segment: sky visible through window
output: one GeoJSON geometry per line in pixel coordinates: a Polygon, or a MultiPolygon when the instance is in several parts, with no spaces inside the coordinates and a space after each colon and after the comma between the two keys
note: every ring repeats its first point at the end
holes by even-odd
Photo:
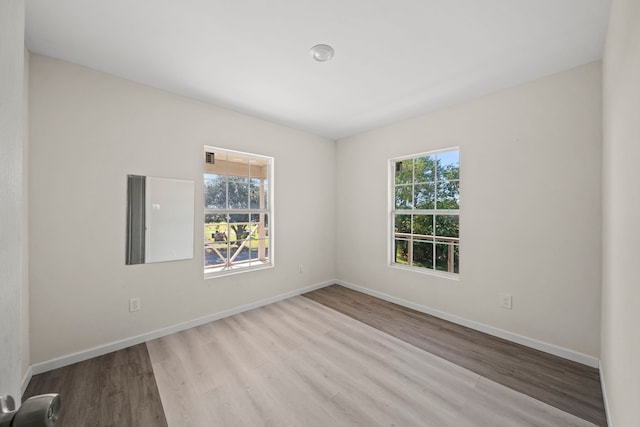
{"type": "Polygon", "coordinates": [[[425,153],[393,160],[394,171],[393,182],[394,187],[392,224],[393,232],[392,264],[400,265],[423,270],[437,270],[450,273],[459,273],[459,186],[460,179],[459,166],[459,149],[451,149],[438,152],[425,153]]]}

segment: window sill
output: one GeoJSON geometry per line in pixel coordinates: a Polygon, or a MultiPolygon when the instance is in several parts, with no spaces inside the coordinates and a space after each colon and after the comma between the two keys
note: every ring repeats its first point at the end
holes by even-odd
{"type": "Polygon", "coordinates": [[[249,272],[254,271],[266,269],[273,268],[273,264],[265,262],[264,264],[260,264],[248,266],[244,266],[241,264],[235,266],[229,269],[220,270],[212,269],[205,269],[204,276],[205,281],[206,280],[226,276],[249,272]]]}
{"type": "Polygon", "coordinates": [[[456,281],[460,281],[460,273],[452,273],[436,270],[419,267],[406,266],[401,264],[393,264],[393,263],[388,266],[391,268],[432,276],[456,281]]]}

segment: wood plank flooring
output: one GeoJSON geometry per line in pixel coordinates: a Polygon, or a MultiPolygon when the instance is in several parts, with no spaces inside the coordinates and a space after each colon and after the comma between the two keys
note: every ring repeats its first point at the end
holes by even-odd
{"type": "Polygon", "coordinates": [[[470,330],[336,285],[159,339],[33,377],[23,398],[40,393],[61,392],[62,410],[57,426],[134,426],[138,427],[189,426],[466,426],[606,426],[596,370],[470,330]]]}
{"type": "Polygon", "coordinates": [[[449,427],[472,426],[500,427],[535,426],[593,426],[593,424],[504,386],[304,297],[299,296],[159,339],[147,343],[161,398],[169,426],[434,426],[449,427]]]}
{"type": "Polygon", "coordinates": [[[332,285],[304,295],[309,298],[424,350],[441,357],[493,381],[528,395],[600,426],[607,426],[598,370],[480,332],[337,285],[332,285]]]}
{"type": "Polygon", "coordinates": [[[118,427],[135,426],[162,427],[167,425],[145,343],[41,374],[33,376],[23,396],[23,400],[37,394],[57,392],[61,395],[62,407],[56,427],[118,427]]]}

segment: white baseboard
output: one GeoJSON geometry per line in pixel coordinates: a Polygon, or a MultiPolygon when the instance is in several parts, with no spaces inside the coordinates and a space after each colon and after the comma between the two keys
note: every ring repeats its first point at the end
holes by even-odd
{"type": "Polygon", "coordinates": [[[381,292],[340,280],[334,282],[345,287],[403,306],[476,330],[548,353],[595,368],[599,368],[599,359],[595,357],[568,349],[514,333],[473,321],[422,305],[386,294],[381,292]]]}
{"type": "Polygon", "coordinates": [[[431,315],[476,330],[583,364],[596,368],[600,368],[599,359],[594,357],[497,328],[463,318],[371,289],[340,280],[330,280],[288,292],[241,306],[225,310],[202,317],[157,330],[91,348],[78,352],[35,364],[29,368],[23,380],[23,392],[32,376],[99,356],[158,338],[263,306],[324,287],[335,283],[351,289],[431,315]]]}
{"type": "Polygon", "coordinates": [[[607,422],[608,427],[614,427],[613,421],[611,415],[607,393],[606,388],[605,374],[602,367],[602,363],[600,361],[599,368],[600,380],[602,391],[603,396],[603,400],[607,422]]]}
{"type": "Polygon", "coordinates": [[[174,333],[257,308],[314,290],[336,283],[335,281],[331,280],[291,291],[268,298],[240,306],[215,313],[168,327],[91,348],[78,352],[35,364],[30,367],[28,372],[29,376],[26,380],[26,385],[23,379],[23,393],[31,376],[66,366],[139,344],[174,333]]]}

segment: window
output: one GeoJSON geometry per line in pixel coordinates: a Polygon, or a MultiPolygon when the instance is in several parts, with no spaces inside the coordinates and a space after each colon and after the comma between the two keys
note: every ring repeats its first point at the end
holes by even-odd
{"type": "Polygon", "coordinates": [[[425,272],[434,271],[452,274],[459,274],[459,188],[460,184],[459,163],[459,150],[455,148],[391,160],[392,193],[391,198],[391,265],[410,268],[425,272]]]}
{"type": "Polygon", "coordinates": [[[259,268],[271,267],[273,258],[272,213],[272,177],[273,158],[210,147],[205,147],[204,186],[204,272],[206,277],[259,268]]]}

